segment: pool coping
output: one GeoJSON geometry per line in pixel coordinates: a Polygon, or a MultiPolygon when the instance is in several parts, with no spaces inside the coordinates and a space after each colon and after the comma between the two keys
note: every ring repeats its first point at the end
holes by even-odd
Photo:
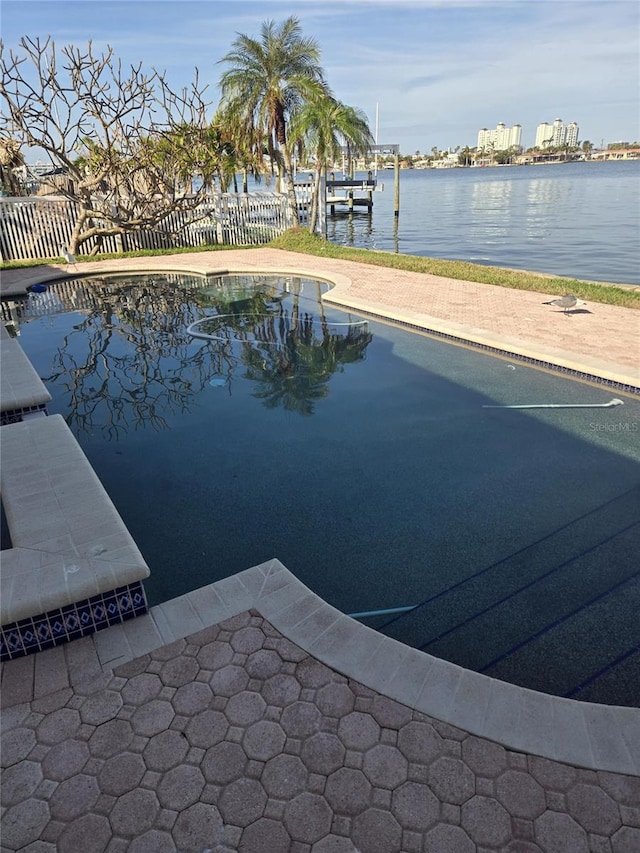
{"type": "Polygon", "coordinates": [[[360,623],[327,603],[275,558],[264,563],[152,607],[147,614],[92,635],[100,664],[108,670],[246,611],[255,609],[283,635],[325,665],[404,705],[510,749],[585,768],[640,776],[640,709],[583,702],[546,694],[476,673],[385,636],[360,623]]]}

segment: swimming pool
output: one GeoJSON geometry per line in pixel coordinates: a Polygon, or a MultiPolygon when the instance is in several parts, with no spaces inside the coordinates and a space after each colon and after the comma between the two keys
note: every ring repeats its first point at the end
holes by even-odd
{"type": "Polygon", "coordinates": [[[152,569],[146,592],[154,604],[276,556],[320,596],[348,614],[411,607],[411,611],[364,617],[369,625],[412,645],[487,674],[547,692],[614,704],[640,704],[640,574],[637,564],[640,510],[639,400],[598,387],[343,312],[321,302],[327,283],[294,277],[234,276],[222,278],[158,274],[71,280],[31,296],[19,306],[22,345],[54,397],[49,411],[63,413],[152,569]],[[624,404],[612,407],[511,409],[486,407],[540,404],[603,405],[618,397],[624,404]]]}

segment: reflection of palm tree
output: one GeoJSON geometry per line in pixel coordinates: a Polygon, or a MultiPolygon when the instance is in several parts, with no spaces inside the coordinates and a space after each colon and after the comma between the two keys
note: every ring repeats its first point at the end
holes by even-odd
{"type": "Polygon", "coordinates": [[[283,309],[280,315],[263,318],[263,322],[254,328],[254,341],[243,341],[242,360],[247,369],[244,375],[258,384],[254,395],[269,408],[280,407],[306,415],[313,414],[315,402],[328,395],[328,382],[333,374],[343,370],[343,365],[362,359],[373,336],[361,326],[348,327],[346,333],[331,330],[331,326],[323,317],[320,321],[319,332],[315,318],[307,313],[301,317],[289,316],[283,309]]]}

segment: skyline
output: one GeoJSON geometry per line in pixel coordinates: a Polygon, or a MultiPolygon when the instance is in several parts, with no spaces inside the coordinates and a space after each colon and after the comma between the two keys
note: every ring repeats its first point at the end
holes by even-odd
{"type": "Polygon", "coordinates": [[[482,0],[351,0],[341,3],[312,0],[276,0],[224,2],[197,0],[155,2],[148,0],[1,0],[0,34],[6,49],[19,50],[20,36],[53,36],[58,48],[71,43],[80,48],[91,39],[99,52],[110,45],[122,61],[165,70],[175,88],[188,84],[197,65],[201,80],[208,83],[212,115],[219,98],[218,82],[224,66],[217,62],[229,51],[237,32],[258,37],[264,20],[281,21],[292,14],[299,18],[304,36],[317,40],[328,83],[338,99],[364,110],[375,133],[376,105],[379,111],[379,144],[399,144],[402,153],[476,145],[479,128],[521,124],[523,147],[534,145],[537,125],[560,117],[565,124],[576,120],[580,128],[580,141],[589,140],[596,146],[618,141],[636,141],[639,134],[638,5],[630,0],[482,0]]]}

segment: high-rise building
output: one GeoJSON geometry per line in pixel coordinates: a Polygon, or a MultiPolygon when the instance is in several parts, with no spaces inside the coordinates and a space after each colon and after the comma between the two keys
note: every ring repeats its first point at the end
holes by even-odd
{"type": "Polygon", "coordinates": [[[493,131],[486,128],[481,129],[478,134],[477,148],[481,151],[491,150],[498,151],[506,150],[512,147],[520,146],[522,127],[518,124],[508,128],[503,122],[500,122],[493,131]]]}
{"type": "Polygon", "coordinates": [[[578,141],[579,128],[576,122],[572,122],[567,125],[563,125],[562,119],[558,118],[551,124],[544,122],[538,125],[536,133],[535,146],[541,149],[551,146],[558,147],[565,145],[576,146],[578,141]]]}

